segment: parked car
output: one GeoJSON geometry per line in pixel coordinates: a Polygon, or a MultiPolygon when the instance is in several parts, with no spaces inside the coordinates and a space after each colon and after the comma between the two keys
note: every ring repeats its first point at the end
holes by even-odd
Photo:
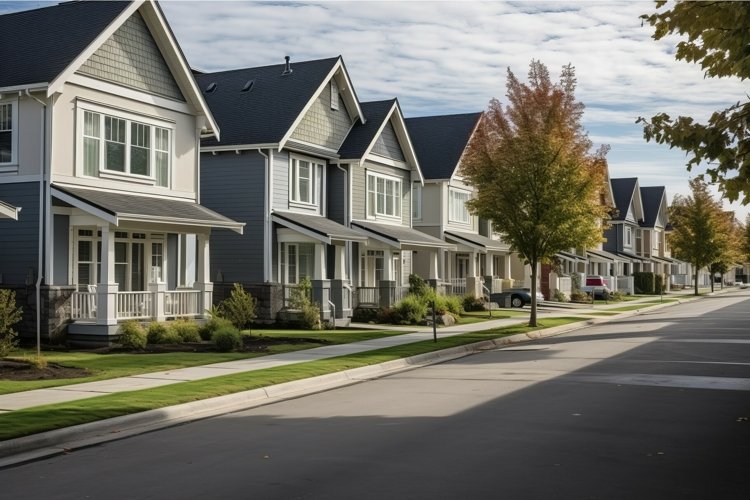
{"type": "Polygon", "coordinates": [[[595,299],[607,299],[611,292],[606,281],[602,276],[596,275],[586,276],[586,284],[580,287],[582,291],[590,295],[593,294],[595,299]]]}
{"type": "MultiPolygon", "coordinates": [[[[510,297],[510,306],[516,308],[520,308],[527,304],[531,305],[531,292],[529,288],[512,288],[499,292],[490,294],[490,302],[494,302],[503,308],[506,302],[506,298],[510,297]]],[[[540,291],[537,291],[537,304],[540,304],[544,301],[544,297],[540,291]]]]}

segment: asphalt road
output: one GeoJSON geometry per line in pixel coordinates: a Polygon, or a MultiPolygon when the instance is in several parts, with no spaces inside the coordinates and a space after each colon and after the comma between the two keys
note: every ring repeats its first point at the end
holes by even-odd
{"type": "Polygon", "coordinates": [[[737,291],[552,338],[477,355],[331,391],[117,441],[0,471],[0,498],[51,499],[372,499],[750,499],[750,291],[737,291]]]}

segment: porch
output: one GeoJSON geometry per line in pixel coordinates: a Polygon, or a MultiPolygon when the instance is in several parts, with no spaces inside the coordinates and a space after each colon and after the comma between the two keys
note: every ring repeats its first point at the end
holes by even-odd
{"type": "MultiPolygon", "coordinates": [[[[211,307],[211,292],[204,292],[198,289],[163,290],[156,286],[154,291],[143,291],[115,292],[115,321],[134,320],[160,320],[176,318],[196,318],[203,317],[205,310],[211,307]]],[[[87,292],[73,292],[71,296],[71,320],[79,322],[96,322],[98,306],[100,295],[95,291],[87,292]]],[[[110,297],[106,296],[102,299],[108,301],[110,297]]]]}

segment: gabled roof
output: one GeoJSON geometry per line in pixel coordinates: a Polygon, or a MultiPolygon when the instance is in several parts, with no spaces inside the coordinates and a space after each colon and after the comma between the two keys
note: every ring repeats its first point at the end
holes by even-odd
{"type": "Polygon", "coordinates": [[[631,202],[635,205],[636,212],[640,211],[640,213],[633,214],[638,220],[638,215],[642,215],[642,205],[640,199],[640,193],[638,189],[638,178],[612,178],[610,181],[614,197],[614,200],[619,213],[613,220],[618,221],[625,221],[631,202]]]}
{"type": "Polygon", "coordinates": [[[2,71],[0,71],[0,88],[51,82],[109,26],[133,2],[127,1],[113,1],[109,2],[88,1],[84,2],[67,2],[54,6],[12,13],[0,16],[0,47],[2,47],[2,71]]]}
{"type": "Polygon", "coordinates": [[[483,113],[474,113],[445,115],[411,118],[406,119],[406,124],[421,166],[425,179],[450,179],[454,174],[463,153],[483,113]]]}
{"type": "Polygon", "coordinates": [[[666,191],[664,186],[655,186],[651,187],[641,187],[640,190],[644,211],[643,223],[639,224],[643,227],[655,227],[656,221],[662,207],[662,203],[666,201],[666,191]]]}
{"type": "Polygon", "coordinates": [[[201,143],[203,147],[238,145],[274,145],[283,143],[304,113],[321,91],[323,86],[338,70],[342,71],[347,84],[346,91],[341,94],[356,110],[356,116],[363,120],[363,116],[342,59],[339,55],[333,58],[291,63],[291,73],[285,74],[286,63],[209,73],[194,72],[202,93],[222,131],[221,142],[208,138],[201,143]]]}
{"type": "Polygon", "coordinates": [[[407,162],[419,175],[420,183],[424,180],[419,162],[412,142],[397,98],[391,100],[362,103],[363,112],[367,118],[367,122],[358,121],[352,128],[339,151],[340,160],[363,160],[371,153],[378,139],[388,123],[392,123],[398,140],[407,162]]]}

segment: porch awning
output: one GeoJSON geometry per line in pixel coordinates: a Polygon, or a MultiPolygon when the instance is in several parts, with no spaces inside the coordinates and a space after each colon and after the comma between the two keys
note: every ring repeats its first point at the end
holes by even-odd
{"type": "Polygon", "coordinates": [[[316,215],[285,212],[277,212],[272,213],[272,220],[281,225],[294,230],[328,244],[331,244],[336,241],[366,241],[368,238],[360,233],[325,217],[316,215]]]}
{"type": "Polygon", "coordinates": [[[22,209],[19,207],[15,207],[0,200],[0,219],[7,218],[18,220],[18,214],[22,209]]]}
{"type": "Polygon", "coordinates": [[[634,254],[632,254],[628,252],[619,251],[615,254],[627,261],[638,262],[642,262],[643,260],[642,258],[634,254]]]}
{"type": "Polygon", "coordinates": [[[629,260],[608,252],[601,250],[587,250],[586,252],[590,260],[604,262],[608,262],[625,261],[629,260]]]}
{"type": "Polygon", "coordinates": [[[482,235],[456,231],[444,231],[445,238],[455,241],[457,243],[463,244],[476,249],[483,253],[488,251],[497,252],[504,252],[506,253],[510,251],[510,246],[502,242],[482,235]]]}
{"type": "Polygon", "coordinates": [[[192,201],[163,198],[88,189],[58,186],[53,184],[51,191],[54,197],[86,212],[118,226],[123,222],[133,222],[167,224],[201,227],[226,228],[242,234],[245,224],[230,219],[192,201]]]}
{"type": "Polygon", "coordinates": [[[655,256],[651,256],[650,259],[651,260],[657,263],[667,264],[671,264],[673,263],[671,259],[664,258],[655,256]]]}
{"type": "Polygon", "coordinates": [[[585,262],[587,259],[586,257],[575,254],[567,253],[569,252],[559,252],[555,255],[559,258],[570,261],[574,262],[583,261],[585,262]]]}
{"type": "Polygon", "coordinates": [[[380,241],[396,248],[407,250],[418,250],[428,248],[455,250],[456,246],[442,240],[408,227],[401,226],[360,221],[352,221],[352,228],[373,239],[380,241]]]}

